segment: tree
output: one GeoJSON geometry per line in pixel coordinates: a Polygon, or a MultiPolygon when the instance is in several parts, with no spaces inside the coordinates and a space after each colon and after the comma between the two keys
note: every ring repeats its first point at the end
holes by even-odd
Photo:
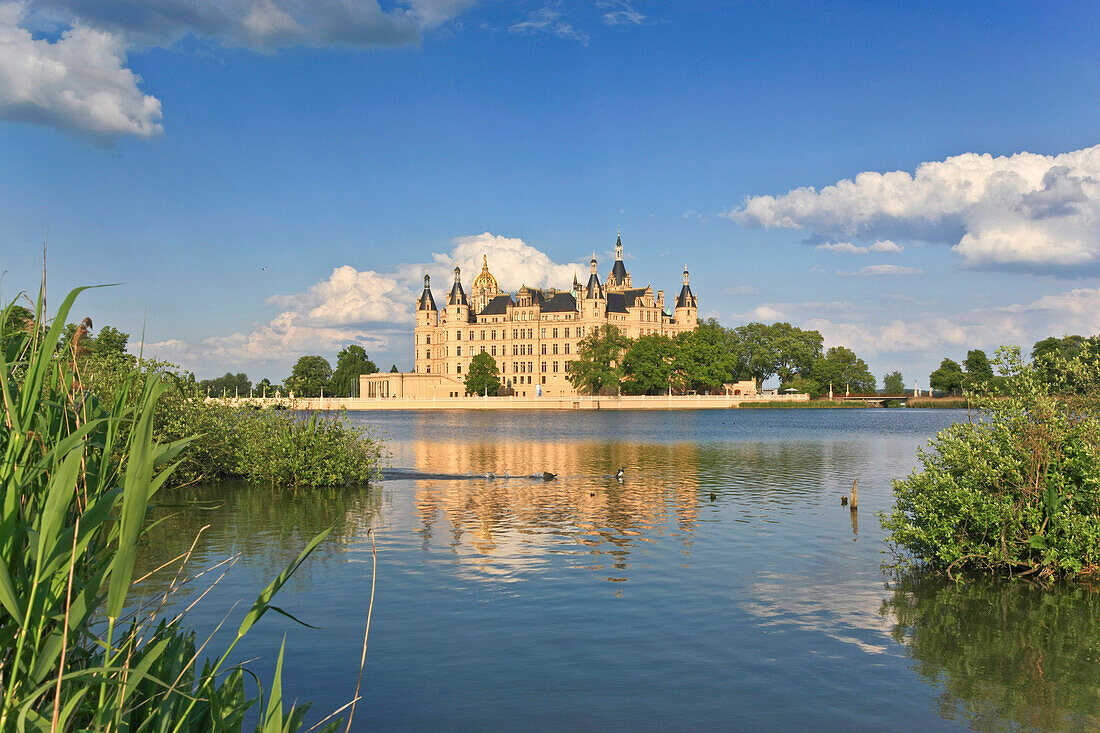
{"type": "Polygon", "coordinates": [[[758,388],[768,379],[776,374],[779,360],[776,350],[771,327],[762,323],[754,322],[735,328],[734,333],[737,340],[738,360],[757,383],[758,388]]]}
{"type": "Polygon", "coordinates": [[[398,369],[396,365],[397,364],[393,364],[390,369],[390,373],[398,373],[398,369]]]}
{"type": "Polygon", "coordinates": [[[466,393],[474,395],[496,395],[500,389],[499,371],[495,359],[486,352],[477,353],[472,359],[464,383],[466,393]]]}
{"type": "Polygon", "coordinates": [[[677,360],[678,342],[667,336],[654,334],[640,337],[631,344],[622,359],[623,391],[628,394],[654,394],[672,387],[673,363],[677,360]]]}
{"type": "Polygon", "coordinates": [[[1068,335],[1061,338],[1051,337],[1036,342],[1032,348],[1032,361],[1040,361],[1051,356],[1056,356],[1062,360],[1071,360],[1077,356],[1088,339],[1079,335],[1068,335]]]}
{"type": "Polygon", "coordinates": [[[780,322],[767,327],[766,333],[772,344],[771,350],[774,355],[774,368],[781,381],[785,383],[790,381],[795,374],[808,376],[814,360],[822,356],[823,338],[819,331],[813,330],[806,331],[785,322],[780,322]]]}
{"type": "Polygon", "coordinates": [[[89,348],[92,355],[99,357],[108,357],[112,356],[119,357],[125,356],[129,335],[111,326],[103,326],[95,336],[89,348]]]}
{"type": "Polygon", "coordinates": [[[256,384],[254,388],[256,396],[264,397],[265,396],[274,396],[276,392],[279,388],[278,385],[273,385],[267,377],[266,377],[256,384]]]}
{"type": "Polygon", "coordinates": [[[883,389],[885,394],[899,394],[905,391],[903,376],[899,371],[894,371],[885,375],[883,379],[883,389]]]}
{"type": "Polygon", "coordinates": [[[674,375],[674,386],[680,391],[691,389],[698,391],[720,391],[722,385],[728,382],[735,381],[740,370],[733,332],[720,326],[713,318],[700,324],[698,328],[678,334],[675,338],[677,349],[673,365],[674,375]]]}
{"type": "Polygon", "coordinates": [[[299,358],[285,384],[288,392],[292,392],[299,397],[318,397],[323,389],[329,388],[332,371],[330,364],[320,355],[307,355],[299,358]]]}
{"type": "Polygon", "coordinates": [[[825,390],[830,383],[833,387],[834,393],[843,389],[855,393],[866,393],[876,391],[876,381],[865,362],[851,350],[845,347],[831,347],[823,356],[815,360],[811,370],[811,378],[825,390]]]}
{"type": "Polygon", "coordinates": [[[965,376],[962,369],[958,363],[946,357],[941,363],[940,367],[930,374],[929,379],[930,388],[946,394],[958,395],[962,393],[963,383],[965,376]]]}
{"type": "Polygon", "coordinates": [[[630,342],[615,325],[603,324],[593,333],[581,340],[578,345],[578,358],[566,365],[567,379],[580,392],[594,395],[609,390],[617,391],[622,376],[621,363],[624,351],[629,347],[630,342]]]}
{"type": "Polygon", "coordinates": [[[967,386],[972,388],[980,384],[988,383],[993,379],[994,375],[993,369],[985,352],[979,349],[974,349],[969,351],[963,365],[967,373],[966,378],[967,386]]]}
{"type": "Polygon", "coordinates": [[[11,303],[7,309],[4,317],[0,324],[0,349],[5,350],[10,342],[19,334],[33,332],[34,326],[34,313],[25,307],[11,303]]]}
{"type": "Polygon", "coordinates": [[[224,375],[215,379],[203,380],[198,383],[198,388],[203,395],[208,394],[213,397],[230,396],[249,396],[253,385],[244,372],[235,374],[228,372],[224,375]]]}
{"type": "Polygon", "coordinates": [[[363,374],[371,374],[379,371],[378,367],[368,357],[362,346],[352,343],[337,354],[337,365],[331,379],[332,396],[339,397],[356,397],[359,393],[359,376],[363,374]]]}

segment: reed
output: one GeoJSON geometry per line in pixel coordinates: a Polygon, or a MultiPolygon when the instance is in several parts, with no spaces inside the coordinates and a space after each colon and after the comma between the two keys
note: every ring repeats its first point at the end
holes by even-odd
{"type": "Polygon", "coordinates": [[[773,402],[769,401],[751,402],[747,401],[740,403],[739,409],[858,409],[869,407],[864,402],[851,402],[820,400],[807,400],[809,401],[773,402]]]}
{"type": "Polygon", "coordinates": [[[910,398],[906,401],[907,407],[921,409],[967,409],[970,403],[968,399],[964,397],[957,398],[947,397],[941,397],[937,398],[931,397],[925,398],[910,398]]]}
{"type": "MultiPolygon", "coordinates": [[[[3,333],[11,305],[0,320],[0,381],[5,412],[0,431],[0,670],[0,731],[240,731],[247,713],[258,705],[262,732],[299,730],[308,705],[283,707],[281,684],[282,650],[268,694],[249,698],[245,686],[246,670],[227,661],[235,645],[266,614],[276,593],[329,532],[316,536],[293,562],[260,593],[228,647],[200,664],[200,657],[211,652],[184,625],[185,614],[164,619],[161,606],[133,609],[129,598],[140,539],[148,528],[147,515],[152,499],[171,476],[191,438],[162,443],[154,439],[154,409],[166,386],[156,377],[131,368],[114,400],[101,400],[82,386],[77,359],[59,355],[57,347],[66,318],[81,288],[69,294],[48,328],[40,296],[32,325],[16,333],[3,333]]],[[[336,730],[339,720],[323,729],[336,730]]]]}

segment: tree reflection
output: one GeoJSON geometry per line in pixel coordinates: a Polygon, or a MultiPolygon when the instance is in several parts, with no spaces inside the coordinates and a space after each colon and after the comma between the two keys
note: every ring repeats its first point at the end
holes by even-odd
{"type": "Polygon", "coordinates": [[[896,620],[892,635],[916,662],[915,671],[941,691],[940,712],[946,719],[965,719],[978,730],[1035,729],[1053,731],[1097,730],[1100,724],[1100,593],[1096,587],[1075,586],[1044,589],[1020,582],[986,580],[958,585],[943,578],[919,572],[899,577],[892,596],[884,602],[881,613],[896,620]]]}

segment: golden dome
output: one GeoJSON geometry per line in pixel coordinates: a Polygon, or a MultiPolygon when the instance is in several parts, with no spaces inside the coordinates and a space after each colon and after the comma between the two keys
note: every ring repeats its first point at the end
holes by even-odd
{"type": "Polygon", "coordinates": [[[472,286],[472,290],[487,290],[491,292],[498,292],[499,288],[496,279],[489,271],[487,264],[487,257],[483,255],[483,269],[475,279],[472,286]]]}

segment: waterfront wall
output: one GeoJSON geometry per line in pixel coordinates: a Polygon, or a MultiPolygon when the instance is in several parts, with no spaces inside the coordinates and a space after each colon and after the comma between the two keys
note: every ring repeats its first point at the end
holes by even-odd
{"type": "Polygon", "coordinates": [[[513,410],[675,410],[736,408],[747,402],[788,402],[809,401],[809,396],[805,394],[761,395],[743,396],[721,395],[644,396],[599,397],[580,396],[562,398],[542,397],[489,397],[471,396],[418,399],[396,398],[259,398],[208,398],[208,400],[233,405],[278,406],[300,410],[513,410]]]}

